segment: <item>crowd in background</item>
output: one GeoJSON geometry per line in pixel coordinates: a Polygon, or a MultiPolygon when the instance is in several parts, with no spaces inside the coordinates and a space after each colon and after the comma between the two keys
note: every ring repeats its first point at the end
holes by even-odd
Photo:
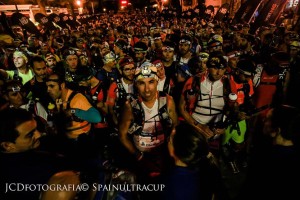
{"type": "MultiPolygon", "coordinates": [[[[125,199],[243,199],[264,198],[287,199],[298,193],[293,181],[299,180],[299,131],[297,126],[299,122],[300,95],[298,89],[300,85],[300,35],[285,24],[261,27],[257,30],[251,30],[251,24],[226,21],[214,21],[211,15],[177,17],[170,13],[156,14],[137,12],[133,15],[129,13],[93,16],[78,24],[66,24],[53,30],[40,26],[41,34],[33,34],[19,26],[11,26],[11,32],[2,28],[0,35],[0,105],[1,115],[0,128],[1,160],[0,165],[1,185],[10,182],[35,183],[47,183],[52,175],[60,171],[71,170],[81,174],[67,174],[75,183],[114,183],[165,184],[165,190],[161,192],[115,193],[125,199]]],[[[27,198],[32,199],[47,198],[48,193],[41,195],[36,192],[7,192],[3,199],[27,198]]],[[[64,199],[92,199],[109,198],[109,193],[98,192],[92,194],[83,192],[67,195],[64,199]]]]}

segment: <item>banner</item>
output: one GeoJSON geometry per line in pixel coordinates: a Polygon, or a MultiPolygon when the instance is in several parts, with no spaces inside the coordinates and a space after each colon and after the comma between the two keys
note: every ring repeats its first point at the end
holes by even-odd
{"type": "Polygon", "coordinates": [[[233,20],[236,23],[250,23],[250,22],[254,15],[257,10],[261,4],[264,0],[249,0],[244,3],[243,3],[236,13],[233,20]]]}
{"type": "Polygon", "coordinates": [[[36,36],[40,36],[40,32],[30,19],[24,15],[18,12],[14,12],[11,17],[12,25],[19,25],[27,31],[32,34],[35,34],[36,36]]]}
{"type": "Polygon", "coordinates": [[[59,15],[61,21],[71,27],[71,29],[75,29],[76,27],[76,26],[80,25],[78,22],[77,23],[75,18],[73,18],[73,16],[67,14],[61,13],[59,15]]]}
{"type": "Polygon", "coordinates": [[[277,20],[280,16],[287,2],[287,0],[269,0],[262,9],[259,13],[253,25],[253,29],[256,30],[257,28],[271,24],[275,24],[277,20]]]}
{"type": "Polygon", "coordinates": [[[56,24],[57,25],[62,28],[67,28],[66,24],[61,20],[60,16],[56,15],[58,14],[52,13],[48,16],[49,21],[50,21],[56,24]]]}
{"type": "Polygon", "coordinates": [[[225,16],[225,18],[228,17],[229,11],[229,7],[230,5],[228,3],[224,3],[218,10],[215,16],[214,15],[214,20],[218,21],[222,21],[224,18],[225,16]]]}
{"type": "Polygon", "coordinates": [[[34,17],[37,22],[41,24],[42,24],[44,29],[53,30],[57,29],[56,28],[53,24],[52,21],[49,20],[44,14],[40,13],[36,13],[34,17]]]}

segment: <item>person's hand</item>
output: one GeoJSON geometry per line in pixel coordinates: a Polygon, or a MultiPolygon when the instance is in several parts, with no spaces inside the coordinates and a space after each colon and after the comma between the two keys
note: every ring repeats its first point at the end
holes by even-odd
{"type": "Polygon", "coordinates": [[[239,112],[238,114],[238,118],[241,122],[241,120],[245,120],[245,119],[249,118],[249,117],[246,112],[239,112]]]}
{"type": "Polygon", "coordinates": [[[196,129],[197,131],[208,139],[209,138],[213,137],[215,134],[209,127],[209,126],[201,124],[197,124],[196,129]]]}
{"type": "Polygon", "coordinates": [[[56,109],[57,107],[58,112],[62,111],[60,110],[61,106],[63,103],[62,99],[56,99],[55,103],[56,105],[56,109]]]}
{"type": "Polygon", "coordinates": [[[221,128],[216,128],[213,130],[214,134],[218,134],[219,135],[224,134],[226,129],[225,128],[219,129],[221,128]]]}

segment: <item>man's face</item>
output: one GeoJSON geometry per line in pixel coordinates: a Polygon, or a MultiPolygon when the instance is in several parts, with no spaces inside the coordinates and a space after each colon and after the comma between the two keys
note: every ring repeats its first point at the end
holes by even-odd
{"type": "Polygon", "coordinates": [[[76,40],[76,44],[77,48],[82,49],[83,48],[84,40],[85,39],[79,38],[76,40]]]}
{"type": "Polygon", "coordinates": [[[140,61],[144,60],[145,56],[145,53],[139,52],[135,52],[135,57],[137,61],[138,62],[142,62],[140,61]]]}
{"type": "Polygon", "coordinates": [[[142,78],[136,81],[136,88],[137,86],[138,93],[142,98],[145,101],[150,101],[156,98],[157,88],[157,84],[158,84],[157,80],[154,79],[156,78],[142,78]]]}
{"type": "MultiPolygon", "coordinates": [[[[47,91],[52,99],[55,101],[57,99],[61,98],[62,92],[61,87],[60,87],[58,82],[54,81],[47,81],[46,83],[47,87],[47,91]]],[[[57,79],[57,76],[50,76],[49,79],[57,79]]]]}
{"type": "Polygon", "coordinates": [[[165,77],[165,70],[163,66],[162,67],[158,67],[157,70],[157,75],[159,79],[164,79],[165,77]]]}
{"type": "Polygon", "coordinates": [[[35,76],[40,77],[38,78],[44,79],[47,75],[47,70],[46,65],[44,61],[40,62],[34,62],[33,65],[33,70],[35,74],[35,76]]]}
{"type": "Polygon", "coordinates": [[[206,71],[207,69],[207,60],[204,60],[200,61],[199,66],[200,64],[200,71],[206,71]]]}
{"type": "Polygon", "coordinates": [[[290,52],[289,50],[290,57],[294,58],[295,57],[298,55],[299,49],[297,48],[290,48],[290,52]]]}
{"type": "Polygon", "coordinates": [[[225,68],[223,69],[213,68],[209,68],[209,73],[211,80],[212,81],[216,81],[222,78],[226,70],[225,68]]]}
{"type": "Polygon", "coordinates": [[[219,46],[208,47],[209,52],[223,51],[222,50],[222,46],[221,45],[217,45],[219,46]]]}
{"type": "Polygon", "coordinates": [[[242,33],[246,35],[246,33],[247,35],[250,29],[249,27],[243,27],[242,29],[242,33]]]}
{"type": "Polygon", "coordinates": [[[174,51],[164,50],[162,53],[162,57],[163,61],[170,62],[168,61],[173,61],[174,51]]]}
{"type": "Polygon", "coordinates": [[[88,57],[84,55],[80,56],[80,62],[82,66],[87,66],[88,64],[88,57]]]}
{"type": "Polygon", "coordinates": [[[122,71],[122,74],[123,78],[129,81],[133,81],[135,72],[135,66],[132,64],[127,64],[129,65],[125,65],[122,71]]]}
{"type": "Polygon", "coordinates": [[[57,62],[55,58],[50,58],[46,60],[47,64],[48,67],[52,68],[56,66],[57,62]]]}
{"type": "Polygon", "coordinates": [[[149,41],[149,39],[145,37],[141,39],[141,42],[145,43],[148,47],[149,41]]]}
{"type": "Polygon", "coordinates": [[[154,39],[154,44],[157,49],[160,49],[162,46],[162,40],[160,39],[154,39]]]}
{"type": "Polygon", "coordinates": [[[90,29],[88,29],[88,34],[91,35],[94,33],[94,30],[90,29]]]}
{"type": "Polygon", "coordinates": [[[228,62],[228,66],[232,69],[235,69],[237,65],[238,59],[234,57],[235,58],[230,58],[228,62]]]}
{"type": "Polygon", "coordinates": [[[67,63],[68,67],[71,72],[75,72],[77,68],[78,64],[78,57],[75,55],[69,55],[68,57],[67,55],[66,61],[66,65],[67,63]]]}
{"type": "Polygon", "coordinates": [[[20,68],[26,65],[26,63],[25,59],[21,56],[14,56],[13,58],[14,64],[16,68],[20,68]]]}
{"type": "Polygon", "coordinates": [[[39,39],[37,38],[33,38],[32,41],[32,45],[36,47],[40,46],[39,45],[39,39]]]}
{"type": "Polygon", "coordinates": [[[15,91],[17,92],[11,91],[9,91],[6,96],[7,96],[7,99],[10,105],[12,105],[16,108],[18,108],[24,104],[23,96],[21,92],[22,91],[15,91]]]}
{"type": "Polygon", "coordinates": [[[34,46],[35,47],[39,46],[39,39],[33,37],[29,37],[27,41],[28,41],[29,46],[34,46]]]}
{"type": "Polygon", "coordinates": [[[47,44],[42,44],[41,48],[41,52],[44,54],[46,54],[48,52],[48,48],[49,49],[47,44]]]}
{"type": "Polygon", "coordinates": [[[190,44],[186,43],[180,43],[179,46],[179,51],[181,56],[182,54],[182,56],[187,54],[189,52],[190,48],[190,44]]]}
{"type": "Polygon", "coordinates": [[[16,127],[17,132],[18,130],[19,136],[15,141],[14,144],[14,152],[22,152],[37,148],[40,144],[39,137],[40,139],[41,135],[39,131],[37,129],[37,124],[35,120],[33,119],[29,121],[27,121],[25,122],[16,127]]]}
{"type": "Polygon", "coordinates": [[[242,50],[246,50],[247,46],[248,48],[248,43],[247,39],[246,39],[242,37],[241,37],[239,41],[239,46],[242,50]]]}

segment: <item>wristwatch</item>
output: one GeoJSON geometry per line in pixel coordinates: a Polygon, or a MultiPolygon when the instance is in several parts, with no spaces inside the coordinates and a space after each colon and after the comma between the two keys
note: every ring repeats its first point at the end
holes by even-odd
{"type": "Polygon", "coordinates": [[[71,109],[70,112],[73,114],[75,114],[76,110],[75,109],[71,109]]]}

